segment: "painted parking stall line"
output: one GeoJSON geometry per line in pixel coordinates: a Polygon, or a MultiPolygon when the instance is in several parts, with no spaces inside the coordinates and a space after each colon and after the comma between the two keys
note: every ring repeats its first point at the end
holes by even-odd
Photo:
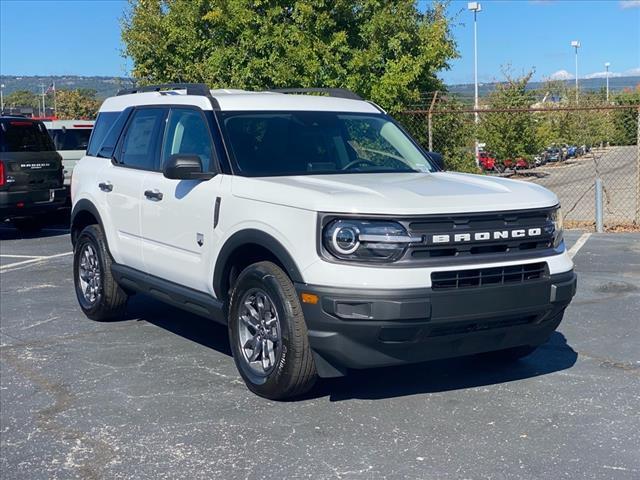
{"type": "Polygon", "coordinates": [[[34,263],[45,261],[56,258],[67,256],[73,254],[72,250],[71,252],[67,252],[48,256],[43,256],[33,257],[27,260],[11,263],[0,267],[0,272],[4,272],[12,269],[18,267],[24,266],[29,264],[34,263]]]}
{"type": "Polygon", "coordinates": [[[592,234],[590,232],[586,232],[580,236],[574,245],[569,249],[568,254],[571,259],[573,259],[578,252],[585,244],[592,234]]]}

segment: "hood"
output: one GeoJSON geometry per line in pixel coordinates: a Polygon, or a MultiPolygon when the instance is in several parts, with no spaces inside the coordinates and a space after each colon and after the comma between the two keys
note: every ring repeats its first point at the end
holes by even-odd
{"type": "Polygon", "coordinates": [[[555,206],[558,202],[557,196],[543,187],[532,183],[479,175],[444,172],[430,173],[357,174],[315,175],[254,178],[235,176],[232,182],[232,191],[234,195],[242,198],[322,212],[408,215],[515,210],[555,206]]]}

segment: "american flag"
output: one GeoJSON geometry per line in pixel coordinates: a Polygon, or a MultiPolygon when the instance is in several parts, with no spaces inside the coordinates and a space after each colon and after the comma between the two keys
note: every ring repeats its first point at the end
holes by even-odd
{"type": "Polygon", "coordinates": [[[45,92],[45,94],[46,94],[50,93],[55,92],[55,83],[51,83],[53,84],[49,85],[45,92]]]}

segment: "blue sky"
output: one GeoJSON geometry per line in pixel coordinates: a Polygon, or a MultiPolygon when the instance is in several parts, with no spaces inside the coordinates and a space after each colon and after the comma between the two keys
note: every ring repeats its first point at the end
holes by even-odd
{"type": "MultiPolygon", "coordinates": [[[[569,41],[576,39],[583,43],[579,53],[579,77],[604,71],[604,62],[610,62],[612,74],[628,74],[636,70],[640,75],[640,1],[521,0],[513,1],[484,0],[478,19],[479,55],[479,76],[481,83],[502,78],[501,67],[510,64],[513,73],[519,74],[535,67],[537,80],[555,75],[570,77],[574,71],[574,55],[569,41]]],[[[120,56],[121,47],[119,21],[126,6],[124,0],[67,0],[49,1],[0,0],[0,73],[16,75],[62,75],[66,74],[122,76],[129,72],[131,63],[120,56]]],[[[473,29],[472,14],[466,10],[467,0],[450,2],[449,13],[455,18],[453,30],[461,56],[442,77],[448,83],[467,83],[473,81],[473,29]]],[[[420,1],[425,6],[429,1],[420,1]]]]}

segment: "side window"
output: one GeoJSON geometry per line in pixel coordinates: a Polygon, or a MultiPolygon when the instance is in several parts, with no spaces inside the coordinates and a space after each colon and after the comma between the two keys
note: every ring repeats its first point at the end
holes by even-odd
{"type": "Polygon", "coordinates": [[[173,108],[170,113],[163,145],[163,165],[173,154],[182,154],[197,155],[200,157],[204,171],[209,171],[211,166],[212,158],[212,147],[209,128],[201,112],[193,109],[173,108]]]}
{"type": "Polygon", "coordinates": [[[119,162],[129,167],[150,170],[154,170],[158,168],[157,155],[157,149],[158,139],[163,129],[166,112],[166,108],[143,108],[134,112],[126,130],[122,144],[121,152],[119,156],[119,162]]]}
{"type": "Polygon", "coordinates": [[[92,156],[96,156],[106,136],[122,112],[102,112],[99,113],[87,147],[87,155],[92,156]]]}

